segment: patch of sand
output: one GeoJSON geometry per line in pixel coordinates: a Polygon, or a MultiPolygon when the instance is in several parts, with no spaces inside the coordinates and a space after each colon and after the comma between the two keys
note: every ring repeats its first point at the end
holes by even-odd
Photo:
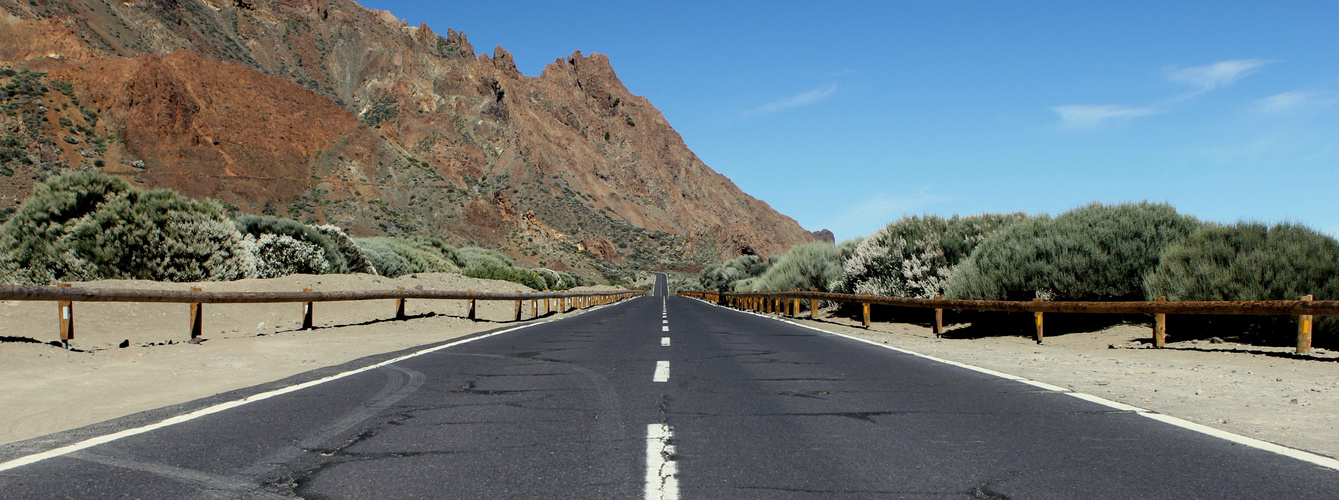
{"type": "Polygon", "coordinates": [[[1004,336],[969,339],[937,339],[929,328],[911,324],[873,323],[867,331],[857,321],[829,316],[816,321],[795,319],[799,323],[925,354],[1031,379],[1147,409],[1226,431],[1331,457],[1339,457],[1339,353],[1318,348],[1310,356],[1296,356],[1291,348],[1264,347],[1230,343],[1214,344],[1207,341],[1168,342],[1165,349],[1140,348],[1135,342],[1151,338],[1150,327],[1121,324],[1096,332],[1047,336],[1042,346],[1023,336],[1004,336]]]}
{"type": "MultiPolygon", "coordinates": [[[[0,342],[0,445],[269,382],[318,368],[340,364],[362,357],[447,340],[503,326],[514,319],[514,301],[479,301],[476,322],[466,319],[466,300],[409,300],[405,306],[409,320],[395,321],[395,300],[315,303],[313,330],[301,331],[302,304],[205,304],[203,344],[190,344],[187,304],[74,303],[75,337],[71,343],[79,352],[39,343],[0,342]],[[116,347],[126,340],[129,348],[116,347]]],[[[475,279],[453,274],[419,274],[392,279],[369,275],[299,275],[273,279],[191,284],[109,280],[74,284],[82,287],[186,290],[195,285],[209,291],[301,291],[305,286],[318,291],[409,288],[498,292],[531,291],[526,287],[508,282],[475,279]]],[[[0,337],[24,338],[44,342],[59,340],[55,302],[0,301],[0,337]]],[[[618,287],[582,287],[575,291],[612,291],[618,287]]],[[[531,304],[525,303],[524,318],[531,318],[531,304]]],[[[537,311],[544,316],[542,300],[537,311]]]]}

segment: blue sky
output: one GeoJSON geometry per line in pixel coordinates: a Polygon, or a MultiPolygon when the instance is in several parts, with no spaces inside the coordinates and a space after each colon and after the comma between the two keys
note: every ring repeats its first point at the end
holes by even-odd
{"type": "Polygon", "coordinates": [[[1339,232],[1339,51],[1338,2],[835,2],[478,2],[470,4],[376,0],[363,2],[366,7],[389,10],[412,25],[424,22],[441,34],[449,27],[466,33],[478,52],[490,54],[496,44],[510,50],[523,74],[535,77],[545,65],[576,50],[606,54],[629,91],[649,98],[706,164],[810,230],[829,228],[841,239],[865,235],[907,213],[935,213],[945,215],[1019,211],[1056,214],[1088,202],[1158,201],[1209,221],[1295,221],[1332,234],[1339,232]]]}

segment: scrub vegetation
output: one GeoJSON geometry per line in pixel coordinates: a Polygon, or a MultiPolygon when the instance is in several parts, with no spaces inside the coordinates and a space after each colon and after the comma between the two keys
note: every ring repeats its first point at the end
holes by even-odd
{"type": "Polygon", "coordinates": [[[213,200],[195,201],[168,190],[141,190],[120,179],[96,172],[78,172],[48,179],[35,185],[34,193],[0,227],[0,283],[47,285],[55,282],[106,279],[136,279],[178,282],[216,281],[304,274],[370,273],[393,277],[413,273],[447,272],[516,282],[537,290],[567,289],[586,284],[572,272],[519,268],[499,251],[481,248],[455,248],[436,239],[419,236],[352,238],[337,226],[313,226],[291,219],[262,215],[243,215],[231,220],[221,203],[213,200]]]}
{"type": "MultiPolygon", "coordinates": [[[[766,260],[753,255],[707,266],[698,276],[702,288],[723,291],[817,290],[902,297],[989,300],[1060,300],[1105,301],[1150,300],[1164,296],[1171,300],[1291,300],[1310,293],[1318,300],[1339,300],[1339,240],[1305,227],[1287,223],[1270,226],[1252,221],[1229,225],[1201,222],[1167,204],[1145,202],[1104,205],[1095,202],[1052,217],[1019,213],[944,217],[931,215],[902,217],[864,239],[841,244],[810,243],[794,247],[784,255],[766,260]]],[[[1295,319],[1288,317],[1251,316],[1230,318],[1175,318],[1184,327],[1230,323],[1235,330],[1283,343],[1295,333],[1295,319]]],[[[1001,313],[962,314],[958,317],[983,322],[1010,316],[1001,313]]],[[[1339,319],[1318,317],[1318,330],[1339,331],[1339,319]]]]}

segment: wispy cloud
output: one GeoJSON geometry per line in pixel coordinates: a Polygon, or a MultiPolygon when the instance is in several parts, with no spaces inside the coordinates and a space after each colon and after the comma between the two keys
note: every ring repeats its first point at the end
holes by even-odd
{"type": "Polygon", "coordinates": [[[1326,92],[1312,91],[1291,91],[1277,94],[1256,101],[1256,110],[1267,113],[1284,113],[1321,107],[1334,104],[1336,100],[1332,94],[1326,92]]]}
{"type": "Polygon", "coordinates": [[[819,101],[834,93],[837,89],[837,84],[831,84],[826,86],[809,90],[789,97],[761,105],[761,106],[745,112],[745,114],[762,114],[773,113],[785,110],[809,105],[819,101]]]}
{"type": "Polygon", "coordinates": [[[1268,62],[1257,58],[1215,62],[1207,65],[1184,68],[1176,68],[1168,70],[1167,75],[1171,81],[1196,87],[1192,92],[1164,100],[1151,106],[1130,106],[1113,104],[1101,105],[1065,105],[1050,108],[1060,116],[1062,128],[1074,130],[1089,130],[1096,129],[1111,121],[1160,114],[1173,105],[1220,87],[1230,85],[1264,65],[1268,62]]]}
{"type": "Polygon", "coordinates": [[[905,214],[917,211],[925,207],[954,199],[950,197],[932,193],[928,187],[922,187],[913,194],[894,196],[883,193],[873,195],[850,206],[839,214],[824,221],[822,226],[833,231],[840,240],[858,236],[865,236],[895,220],[905,214]]]}
{"type": "Polygon", "coordinates": [[[1154,115],[1162,112],[1153,108],[1125,106],[1121,105],[1109,104],[1107,105],[1074,105],[1056,106],[1051,109],[1059,115],[1062,124],[1065,128],[1083,130],[1096,128],[1109,121],[1118,119],[1154,115]]]}
{"type": "Polygon", "coordinates": [[[1198,87],[1197,93],[1203,93],[1221,86],[1231,85],[1243,77],[1264,65],[1265,61],[1258,59],[1242,59],[1238,60],[1221,61],[1208,65],[1169,70],[1168,76],[1172,81],[1198,87]]]}

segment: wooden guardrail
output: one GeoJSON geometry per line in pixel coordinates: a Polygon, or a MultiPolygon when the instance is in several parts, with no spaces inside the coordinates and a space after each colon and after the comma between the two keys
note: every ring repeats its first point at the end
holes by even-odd
{"type": "Polygon", "coordinates": [[[1043,313],[1150,314],[1154,315],[1153,339],[1155,348],[1165,346],[1167,314],[1257,315],[1290,315],[1298,317],[1297,353],[1305,354],[1311,351],[1313,315],[1339,315],[1339,301],[1315,301],[1311,295],[1294,300],[1248,301],[1167,301],[1164,296],[1153,301],[1045,301],[1041,299],[1026,301],[928,299],[807,291],[747,292],[679,291],[680,296],[693,297],[731,307],[761,312],[798,316],[803,301],[807,301],[811,318],[817,315],[817,301],[863,304],[863,326],[870,326],[870,304],[929,309],[934,309],[933,331],[937,336],[943,333],[943,313],[945,309],[960,310],[1034,313],[1036,326],[1035,339],[1040,344],[1043,339],[1043,313]]]}
{"type": "Polygon", "coordinates": [[[515,321],[523,320],[523,303],[529,301],[531,305],[531,317],[539,317],[539,303],[543,301],[545,313],[585,308],[619,301],[646,294],[642,291],[598,292],[522,292],[510,293],[407,289],[400,287],[394,290],[314,291],[308,288],[300,292],[210,292],[194,287],[188,291],[78,288],[64,282],[54,286],[22,286],[0,285],[0,300],[29,301],[56,301],[58,306],[60,340],[67,345],[74,336],[74,302],[189,303],[188,318],[190,335],[193,340],[203,334],[203,304],[274,303],[303,303],[302,329],[313,328],[314,302],[396,300],[396,319],[405,319],[405,301],[409,299],[452,300],[468,300],[468,319],[476,320],[476,301],[515,301],[515,321]]]}

